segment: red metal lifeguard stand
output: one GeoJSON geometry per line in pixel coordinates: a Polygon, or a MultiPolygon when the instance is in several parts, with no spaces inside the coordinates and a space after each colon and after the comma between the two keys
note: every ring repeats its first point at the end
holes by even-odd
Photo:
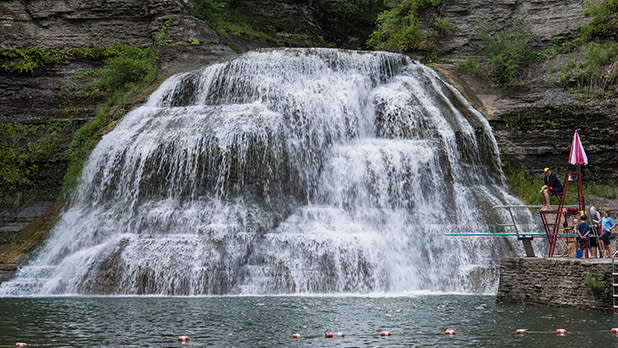
{"type": "Polygon", "coordinates": [[[559,201],[558,210],[541,211],[540,213],[549,245],[547,257],[553,257],[557,241],[561,220],[566,217],[569,213],[585,212],[585,206],[583,194],[581,173],[579,169],[581,164],[588,165],[588,159],[582,144],[577,130],[574,131],[569,157],[569,163],[577,166],[577,171],[571,172],[567,172],[565,176],[562,195],[558,195],[559,201]],[[564,203],[567,192],[568,185],[570,181],[574,181],[577,185],[577,208],[564,209],[564,203]],[[554,215],[553,223],[548,215],[554,215]]]}
{"type": "Polygon", "coordinates": [[[547,257],[553,257],[560,229],[560,225],[563,218],[566,219],[568,215],[576,213],[580,211],[585,211],[585,204],[583,194],[581,172],[578,171],[566,172],[563,187],[563,193],[557,196],[559,200],[559,204],[557,210],[552,210],[540,211],[541,220],[542,220],[549,245],[547,257]],[[564,208],[564,203],[567,193],[569,182],[574,182],[577,186],[577,208],[572,207],[564,208]]]}

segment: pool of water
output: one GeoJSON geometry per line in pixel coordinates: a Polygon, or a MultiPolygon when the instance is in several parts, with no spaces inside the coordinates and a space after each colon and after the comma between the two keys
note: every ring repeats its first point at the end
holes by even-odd
{"type": "Polygon", "coordinates": [[[609,313],[517,305],[496,304],[494,296],[464,295],[420,295],[402,296],[290,296],[240,297],[56,297],[34,298],[0,298],[0,347],[15,347],[15,342],[24,342],[31,346],[64,347],[178,347],[177,336],[189,336],[190,341],[182,346],[203,347],[479,347],[567,347],[617,346],[618,338],[611,334],[611,327],[618,327],[618,318],[609,313]],[[520,328],[528,329],[526,336],[517,336],[514,331],[520,328]],[[554,331],[559,328],[567,329],[567,335],[560,337],[554,331]],[[455,329],[455,336],[445,336],[445,329],[455,329]],[[391,337],[380,337],[380,331],[391,331],[391,337]],[[324,332],[334,332],[335,338],[324,338],[324,332]],[[293,333],[298,333],[301,338],[293,339],[293,333]],[[338,331],[346,335],[342,338],[337,336],[338,331]]]}

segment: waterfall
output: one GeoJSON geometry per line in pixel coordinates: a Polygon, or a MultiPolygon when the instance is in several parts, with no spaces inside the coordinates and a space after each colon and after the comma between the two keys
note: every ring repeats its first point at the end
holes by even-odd
{"type": "Polygon", "coordinates": [[[503,216],[491,206],[519,202],[506,192],[497,145],[487,120],[433,70],[400,54],[322,49],[280,49],[249,52],[226,62],[170,77],[149,98],[145,104],[128,113],[114,129],[103,137],[86,162],[76,193],[44,243],[13,279],[0,285],[0,295],[91,294],[163,294],[167,295],[402,292],[418,290],[477,292],[496,292],[498,258],[522,253],[515,241],[503,238],[466,238],[444,237],[446,232],[493,232],[503,216]]]}

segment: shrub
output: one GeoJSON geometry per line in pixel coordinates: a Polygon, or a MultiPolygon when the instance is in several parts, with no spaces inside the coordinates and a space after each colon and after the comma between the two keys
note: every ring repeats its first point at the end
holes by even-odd
{"type": "Polygon", "coordinates": [[[510,85],[517,83],[520,71],[531,63],[540,59],[542,56],[540,52],[531,47],[531,43],[534,37],[531,31],[525,28],[523,21],[519,19],[513,19],[505,29],[499,30],[488,22],[480,21],[476,24],[477,28],[477,37],[481,42],[480,49],[484,56],[489,68],[489,76],[493,82],[501,86],[510,85]]]}
{"type": "Polygon", "coordinates": [[[120,55],[106,59],[104,68],[98,72],[102,79],[98,82],[98,86],[107,91],[113,91],[126,86],[129,84],[138,82],[144,80],[148,75],[152,75],[155,71],[154,66],[158,57],[152,48],[144,49],[134,46],[127,46],[125,52],[120,55]]]}
{"type": "Polygon", "coordinates": [[[590,22],[580,29],[581,34],[583,39],[587,41],[591,40],[594,37],[613,37],[615,38],[618,33],[618,0],[604,0],[595,5],[595,4],[587,0],[588,6],[584,12],[585,15],[590,15],[592,18],[590,22]]]}
{"type": "Polygon", "coordinates": [[[68,52],[66,50],[54,49],[46,49],[39,46],[25,49],[17,49],[13,51],[4,51],[0,52],[0,55],[3,59],[2,68],[10,72],[19,73],[32,73],[41,68],[48,65],[54,65],[62,63],[68,56],[68,52]]]}
{"type": "Polygon", "coordinates": [[[95,118],[87,122],[75,133],[68,151],[68,166],[63,183],[60,198],[65,198],[75,186],[84,164],[89,154],[99,140],[99,132],[112,122],[124,116],[124,110],[120,106],[141,87],[144,87],[153,82],[156,76],[156,62],[158,58],[159,48],[165,44],[169,28],[175,18],[171,17],[164,23],[158,40],[149,47],[144,49],[134,46],[124,46],[120,48],[118,55],[105,60],[105,66],[97,71],[89,71],[84,75],[92,77],[99,77],[100,79],[94,86],[95,90],[101,88],[111,93],[104,107],[98,109],[95,118]]]}
{"type": "Polygon", "coordinates": [[[216,30],[218,29],[221,22],[222,14],[223,10],[226,5],[226,1],[210,0],[192,0],[189,2],[190,6],[192,15],[199,18],[203,20],[212,28],[216,30]]]}
{"type": "Polygon", "coordinates": [[[17,191],[27,193],[34,190],[33,182],[38,175],[40,163],[51,157],[57,146],[58,139],[68,132],[72,121],[61,121],[47,124],[33,125],[14,123],[6,123],[0,124],[0,172],[0,205],[5,206],[13,204],[19,205],[21,202],[11,202],[17,191]]]}
{"type": "MultiPolygon", "coordinates": [[[[390,0],[385,3],[390,9],[385,11],[378,15],[376,22],[376,29],[370,36],[367,45],[374,49],[388,50],[402,52],[412,50],[425,38],[419,23],[419,11],[432,6],[436,6],[440,4],[442,0],[390,0]]],[[[440,21],[438,25],[445,26],[440,21]]]]}

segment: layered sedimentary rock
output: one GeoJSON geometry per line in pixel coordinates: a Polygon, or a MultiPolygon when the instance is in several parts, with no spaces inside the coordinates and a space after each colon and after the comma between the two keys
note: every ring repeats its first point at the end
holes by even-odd
{"type": "Polygon", "coordinates": [[[182,36],[191,36],[203,41],[218,42],[216,35],[199,20],[188,15],[188,2],[180,0],[159,0],[139,1],[135,0],[97,1],[66,0],[60,1],[47,1],[43,0],[25,1],[10,0],[0,4],[0,49],[26,48],[36,46],[55,48],[110,46],[122,43],[147,47],[157,37],[164,19],[175,15],[176,23],[171,33],[171,39],[182,36]]]}
{"type": "Polygon", "coordinates": [[[438,46],[438,50],[441,55],[460,58],[464,55],[474,54],[475,46],[477,42],[475,24],[479,21],[489,21],[498,31],[508,26],[512,19],[521,19],[525,25],[539,38],[536,44],[540,47],[551,46],[552,40],[557,34],[572,33],[587,22],[583,12],[587,5],[582,0],[534,0],[530,1],[516,0],[496,0],[492,1],[474,0],[470,1],[444,0],[439,8],[438,15],[457,27],[456,32],[443,39],[438,46]]]}

